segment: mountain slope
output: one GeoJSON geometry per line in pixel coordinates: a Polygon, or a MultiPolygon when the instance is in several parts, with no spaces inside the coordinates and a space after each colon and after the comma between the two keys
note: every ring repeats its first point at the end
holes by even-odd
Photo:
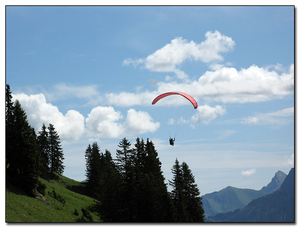
{"type": "Polygon", "coordinates": [[[84,195],[77,193],[73,191],[82,192],[82,183],[73,180],[57,174],[55,174],[53,178],[47,180],[39,178],[42,183],[46,185],[45,194],[43,197],[40,193],[36,198],[29,196],[17,187],[7,183],[6,190],[6,222],[70,222],[83,221],[83,212],[90,214],[94,222],[100,222],[99,216],[95,213],[86,212],[90,206],[94,204],[94,199],[84,195]]]}
{"type": "Polygon", "coordinates": [[[265,192],[261,191],[254,190],[248,189],[241,189],[228,186],[229,187],[225,188],[218,192],[214,192],[209,194],[204,195],[202,198],[203,207],[204,209],[206,218],[210,216],[213,216],[219,213],[222,213],[232,211],[244,207],[253,200],[266,194],[265,192]]]}
{"type": "Polygon", "coordinates": [[[214,192],[203,196],[202,197],[203,206],[205,213],[206,220],[209,216],[213,216],[219,213],[224,213],[232,211],[243,208],[249,203],[253,200],[260,197],[270,193],[274,191],[280,187],[287,175],[281,171],[277,171],[271,181],[268,185],[263,187],[260,191],[256,190],[246,189],[241,189],[228,186],[229,187],[225,188],[218,192],[214,192]]]}
{"type": "Polygon", "coordinates": [[[273,192],[279,188],[285,179],[287,175],[283,172],[282,171],[278,171],[272,179],[270,183],[266,186],[264,186],[261,190],[267,193],[268,194],[273,192]]]}
{"type": "Polygon", "coordinates": [[[294,168],[292,168],[279,189],[272,193],[266,195],[252,201],[246,207],[242,209],[237,209],[235,212],[221,213],[213,217],[210,217],[209,220],[213,222],[295,222],[295,211],[294,172],[294,168]]]}

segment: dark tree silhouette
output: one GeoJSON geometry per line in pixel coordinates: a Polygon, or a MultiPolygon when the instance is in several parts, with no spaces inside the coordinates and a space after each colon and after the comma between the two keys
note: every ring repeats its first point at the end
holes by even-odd
{"type": "Polygon", "coordinates": [[[55,172],[62,174],[64,170],[63,159],[64,161],[63,152],[59,136],[56,130],[55,129],[53,124],[49,123],[48,131],[49,129],[48,135],[49,151],[50,149],[49,157],[50,169],[52,173],[55,172]]]}

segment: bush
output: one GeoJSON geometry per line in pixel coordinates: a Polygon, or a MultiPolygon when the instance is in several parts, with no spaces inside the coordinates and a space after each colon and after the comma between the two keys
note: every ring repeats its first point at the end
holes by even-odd
{"type": "Polygon", "coordinates": [[[93,220],[89,210],[85,208],[82,208],[81,210],[83,214],[81,217],[76,219],[75,221],[78,222],[93,222],[93,220]]]}
{"type": "Polygon", "coordinates": [[[44,196],[45,194],[46,185],[42,183],[39,181],[38,182],[37,188],[36,188],[38,192],[44,196]]]}
{"type": "Polygon", "coordinates": [[[76,216],[80,215],[79,214],[78,209],[77,211],[76,207],[73,214],[76,216]]]}
{"type": "Polygon", "coordinates": [[[60,202],[64,205],[65,205],[65,199],[63,199],[63,197],[61,195],[57,194],[54,188],[51,189],[53,189],[52,192],[48,191],[48,194],[52,197],[60,202]]]}

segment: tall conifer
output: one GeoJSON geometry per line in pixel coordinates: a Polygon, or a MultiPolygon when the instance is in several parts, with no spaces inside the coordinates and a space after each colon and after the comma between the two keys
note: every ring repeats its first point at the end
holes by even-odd
{"type": "Polygon", "coordinates": [[[32,193],[33,189],[37,187],[38,182],[38,178],[40,174],[41,163],[40,162],[40,153],[39,153],[36,141],[36,135],[34,130],[29,124],[27,120],[27,116],[25,112],[22,108],[18,100],[16,101],[13,107],[12,123],[11,121],[10,125],[10,140],[6,142],[8,143],[7,151],[7,174],[11,180],[21,188],[28,192],[28,193],[32,193]]]}
{"type": "Polygon", "coordinates": [[[100,148],[96,142],[94,142],[91,147],[89,144],[88,146],[85,153],[86,163],[86,168],[87,186],[89,194],[94,197],[97,195],[96,190],[98,187],[100,183],[101,168],[101,161],[100,148]]]}
{"type": "Polygon", "coordinates": [[[6,104],[5,108],[6,126],[6,174],[8,175],[12,175],[13,169],[9,168],[14,158],[14,148],[16,145],[14,134],[14,106],[12,100],[12,96],[11,92],[10,87],[7,83],[6,86],[6,104]]]}
{"type": "Polygon", "coordinates": [[[61,145],[60,139],[58,134],[56,130],[55,129],[53,124],[49,123],[48,131],[49,130],[48,136],[48,140],[50,153],[49,160],[51,172],[56,172],[60,174],[62,174],[64,170],[63,159],[64,161],[63,151],[61,145]]]}
{"type": "Polygon", "coordinates": [[[176,222],[204,222],[204,211],[202,207],[202,203],[199,190],[195,183],[195,179],[191,171],[186,163],[184,161],[181,166],[176,158],[174,166],[172,167],[173,178],[171,182],[170,180],[170,184],[173,188],[171,194],[176,210],[176,222]]]}
{"type": "Polygon", "coordinates": [[[185,201],[183,194],[183,176],[180,164],[176,157],[175,163],[172,169],[173,177],[172,181],[169,181],[169,184],[174,188],[171,192],[171,197],[173,200],[176,211],[176,218],[175,222],[185,222],[188,220],[187,215],[186,205],[184,199],[185,201]]]}
{"type": "Polygon", "coordinates": [[[50,151],[49,144],[47,127],[43,123],[41,131],[38,132],[39,134],[37,138],[37,142],[39,150],[41,154],[41,158],[43,173],[47,173],[49,169],[50,151]]]}
{"type": "Polygon", "coordinates": [[[112,159],[111,153],[106,149],[105,154],[101,154],[103,161],[103,167],[101,168],[100,183],[97,189],[97,199],[100,201],[96,205],[102,220],[106,222],[117,222],[124,221],[123,216],[124,211],[120,202],[120,198],[122,191],[121,193],[122,187],[121,189],[122,184],[119,173],[112,159]]]}
{"type": "Polygon", "coordinates": [[[135,221],[136,217],[136,212],[135,214],[136,208],[136,192],[134,174],[134,169],[135,151],[131,148],[131,143],[124,137],[118,145],[119,149],[116,150],[116,164],[121,177],[122,186],[121,187],[120,201],[120,205],[122,205],[122,212],[121,217],[122,221],[127,222],[131,222],[135,221]]]}
{"type": "Polygon", "coordinates": [[[183,162],[181,166],[182,171],[183,181],[182,185],[183,193],[188,214],[188,220],[191,222],[204,222],[204,212],[200,195],[200,192],[195,181],[194,175],[193,175],[191,170],[190,170],[188,165],[184,162],[183,162]]]}

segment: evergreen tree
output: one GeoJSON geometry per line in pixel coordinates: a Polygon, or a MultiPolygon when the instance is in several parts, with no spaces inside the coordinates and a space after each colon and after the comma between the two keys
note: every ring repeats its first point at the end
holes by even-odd
{"type": "Polygon", "coordinates": [[[101,154],[104,162],[102,168],[101,167],[100,183],[97,190],[98,193],[97,198],[100,202],[96,204],[97,212],[98,210],[102,220],[106,222],[117,222],[124,221],[122,213],[123,213],[122,206],[120,203],[120,199],[122,184],[119,173],[112,159],[111,153],[106,149],[105,154],[101,154]]]}
{"type": "Polygon", "coordinates": [[[191,171],[186,163],[184,161],[181,166],[176,158],[175,163],[172,169],[173,177],[172,181],[170,181],[170,184],[173,188],[171,194],[176,210],[176,222],[204,222],[204,211],[202,207],[202,203],[199,190],[195,183],[195,179],[191,171]]]}
{"type": "Polygon", "coordinates": [[[100,167],[101,169],[101,162],[100,149],[97,143],[95,142],[91,145],[93,146],[88,145],[88,146],[85,153],[86,163],[86,170],[87,184],[88,192],[89,192],[91,196],[95,197],[96,193],[97,192],[95,192],[98,187],[100,180],[100,176],[101,172],[100,167]]]}
{"type": "Polygon", "coordinates": [[[121,141],[118,145],[119,149],[116,150],[116,164],[120,172],[124,177],[126,180],[129,170],[130,166],[134,165],[133,164],[134,158],[134,150],[130,148],[131,144],[125,137],[121,141]]]}
{"type": "Polygon", "coordinates": [[[169,181],[169,184],[174,188],[171,192],[171,197],[174,203],[174,204],[176,211],[176,217],[175,221],[178,222],[186,222],[188,219],[187,211],[186,206],[184,199],[183,192],[183,174],[177,158],[176,159],[172,169],[173,177],[172,181],[169,181]]]}
{"type": "Polygon", "coordinates": [[[144,198],[140,205],[141,206],[146,205],[147,210],[144,216],[146,222],[170,222],[174,221],[174,209],[173,204],[167,190],[167,186],[164,182],[164,178],[161,169],[161,162],[159,161],[158,154],[152,141],[146,140],[145,148],[146,156],[141,156],[144,158],[144,162],[141,163],[144,164],[144,177],[141,184],[142,188],[143,188],[144,198]]]}
{"type": "Polygon", "coordinates": [[[47,127],[43,123],[42,128],[37,138],[37,142],[39,150],[41,154],[42,170],[44,174],[48,172],[49,168],[50,160],[50,151],[48,137],[47,127]]]}
{"type": "Polygon", "coordinates": [[[188,214],[188,220],[191,222],[204,222],[204,211],[202,205],[202,203],[199,190],[197,186],[197,184],[195,184],[195,179],[191,171],[188,166],[184,161],[181,166],[182,172],[183,181],[182,185],[183,194],[185,201],[188,214]]]}
{"type": "Polygon", "coordinates": [[[52,173],[55,172],[62,174],[64,170],[63,159],[64,161],[63,152],[59,136],[54,127],[55,126],[50,123],[48,128],[49,132],[48,134],[49,152],[49,158],[50,168],[52,173]]]}
{"type": "Polygon", "coordinates": [[[119,149],[116,150],[117,154],[116,155],[116,165],[118,170],[121,177],[122,187],[121,185],[120,203],[122,210],[120,218],[125,222],[131,222],[135,221],[136,217],[136,212],[135,214],[136,208],[136,190],[134,180],[134,169],[135,151],[130,148],[131,143],[124,137],[118,145],[119,149]]]}
{"type": "Polygon", "coordinates": [[[14,148],[16,145],[14,134],[14,106],[12,101],[12,97],[10,87],[7,83],[6,85],[6,104],[5,108],[6,114],[5,112],[6,122],[6,174],[9,175],[13,175],[9,173],[12,172],[12,169],[9,169],[10,163],[15,159],[14,154],[14,148]]]}
{"type": "MultiPolygon", "coordinates": [[[[14,105],[12,109],[12,113],[8,114],[8,118],[12,120],[7,122],[7,127],[9,130],[10,137],[7,141],[7,148],[6,152],[7,158],[7,174],[11,180],[21,188],[28,192],[28,193],[32,193],[33,189],[37,187],[38,183],[38,178],[40,174],[41,163],[40,162],[40,153],[39,153],[36,141],[36,135],[34,130],[28,123],[26,114],[18,100],[17,100],[14,105]]],[[[7,104],[10,106],[11,104],[8,100],[7,104]]],[[[10,109],[8,106],[6,110],[10,109]]]]}

